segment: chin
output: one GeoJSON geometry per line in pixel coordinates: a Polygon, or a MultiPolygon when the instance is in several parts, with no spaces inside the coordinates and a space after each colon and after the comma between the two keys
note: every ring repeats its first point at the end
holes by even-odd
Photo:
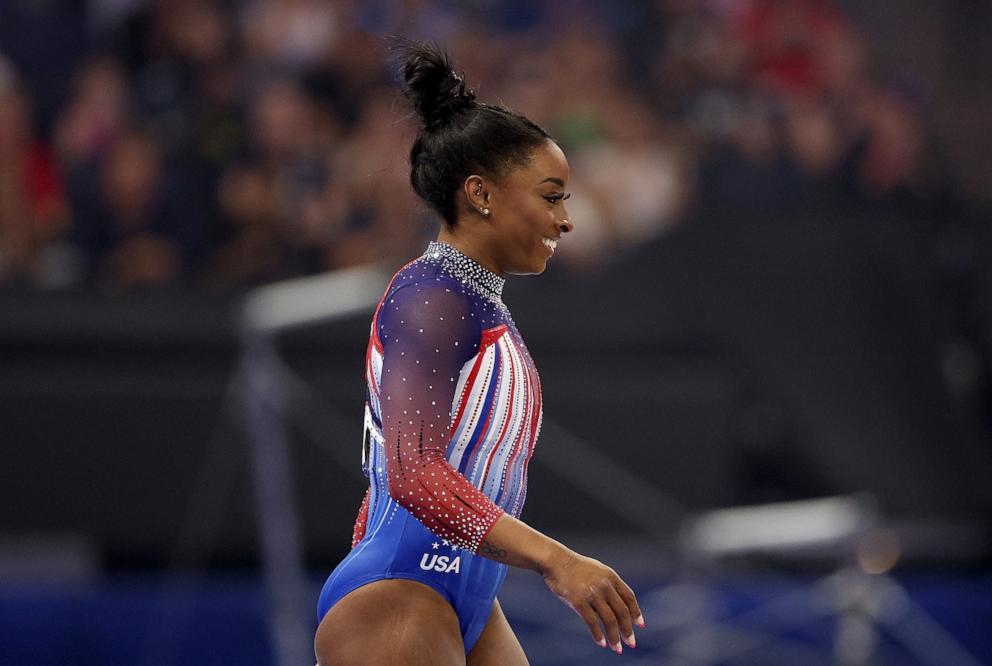
{"type": "Polygon", "coordinates": [[[521,271],[521,274],[535,275],[539,275],[546,271],[548,263],[548,259],[542,257],[533,261],[525,270],[521,271]]]}
{"type": "Polygon", "coordinates": [[[520,253],[513,265],[505,270],[507,274],[522,275],[539,275],[545,271],[551,257],[547,255],[542,244],[540,252],[527,254],[520,253]]]}
{"type": "Polygon", "coordinates": [[[543,273],[547,269],[547,264],[546,260],[541,262],[528,265],[522,265],[506,271],[508,274],[519,275],[538,275],[543,273]]]}

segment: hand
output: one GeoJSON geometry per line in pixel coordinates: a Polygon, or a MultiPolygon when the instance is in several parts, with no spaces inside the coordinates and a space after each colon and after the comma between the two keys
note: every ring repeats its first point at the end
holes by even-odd
{"type": "Polygon", "coordinates": [[[633,591],[611,568],[594,559],[569,551],[542,572],[546,584],[563,602],[574,610],[586,623],[594,641],[602,647],[607,647],[607,642],[615,653],[622,654],[621,638],[631,648],[636,647],[633,624],[644,627],[644,621],[633,591]]]}

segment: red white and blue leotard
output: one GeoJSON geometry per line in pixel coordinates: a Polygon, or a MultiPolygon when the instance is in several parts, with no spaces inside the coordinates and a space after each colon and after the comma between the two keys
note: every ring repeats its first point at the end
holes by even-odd
{"type": "Polygon", "coordinates": [[[542,411],[540,383],[534,363],[501,298],[503,279],[447,244],[433,242],[423,256],[401,269],[393,278],[375,312],[366,359],[366,441],[362,467],[371,481],[355,526],[352,551],[327,579],[318,604],[318,620],[344,595],[362,585],[381,579],[402,578],[417,580],[433,587],[451,603],[460,619],[466,654],[481,634],[507,567],[475,554],[488,532],[504,512],[518,517],[525,501],[528,465],[540,430],[542,411]]]}

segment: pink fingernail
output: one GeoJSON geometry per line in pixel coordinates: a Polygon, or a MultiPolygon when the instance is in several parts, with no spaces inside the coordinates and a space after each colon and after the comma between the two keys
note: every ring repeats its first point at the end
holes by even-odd
{"type": "Polygon", "coordinates": [[[645,626],[643,615],[640,615],[636,618],[635,623],[642,628],[646,627],[645,626]]]}
{"type": "Polygon", "coordinates": [[[605,638],[602,638],[595,642],[601,647],[606,649],[607,645],[605,638]]]}
{"type": "Polygon", "coordinates": [[[627,636],[626,641],[629,647],[634,648],[636,648],[636,640],[634,635],[633,632],[628,638],[627,636]]]}

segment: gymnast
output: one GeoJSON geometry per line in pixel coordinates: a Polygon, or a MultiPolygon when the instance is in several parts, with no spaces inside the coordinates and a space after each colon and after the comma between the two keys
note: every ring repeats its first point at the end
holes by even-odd
{"type": "Polygon", "coordinates": [[[622,654],[622,642],[635,647],[634,626],[645,626],[634,592],[610,567],[573,551],[518,520],[526,495],[528,465],[541,427],[542,395],[536,367],[501,297],[506,274],[541,274],[561,237],[573,229],[565,204],[570,169],[562,151],[544,130],[526,118],[499,106],[480,103],[438,47],[416,44],[408,46],[404,68],[405,92],[423,124],[410,152],[411,186],[443,219],[436,242],[394,275],[373,317],[365,367],[366,394],[363,468],[370,481],[354,529],[351,551],[328,577],[319,599],[315,651],[321,666],[392,664],[525,666],[527,658],[495,598],[510,565],[540,572],[551,591],[582,618],[596,643],[622,654]]]}

